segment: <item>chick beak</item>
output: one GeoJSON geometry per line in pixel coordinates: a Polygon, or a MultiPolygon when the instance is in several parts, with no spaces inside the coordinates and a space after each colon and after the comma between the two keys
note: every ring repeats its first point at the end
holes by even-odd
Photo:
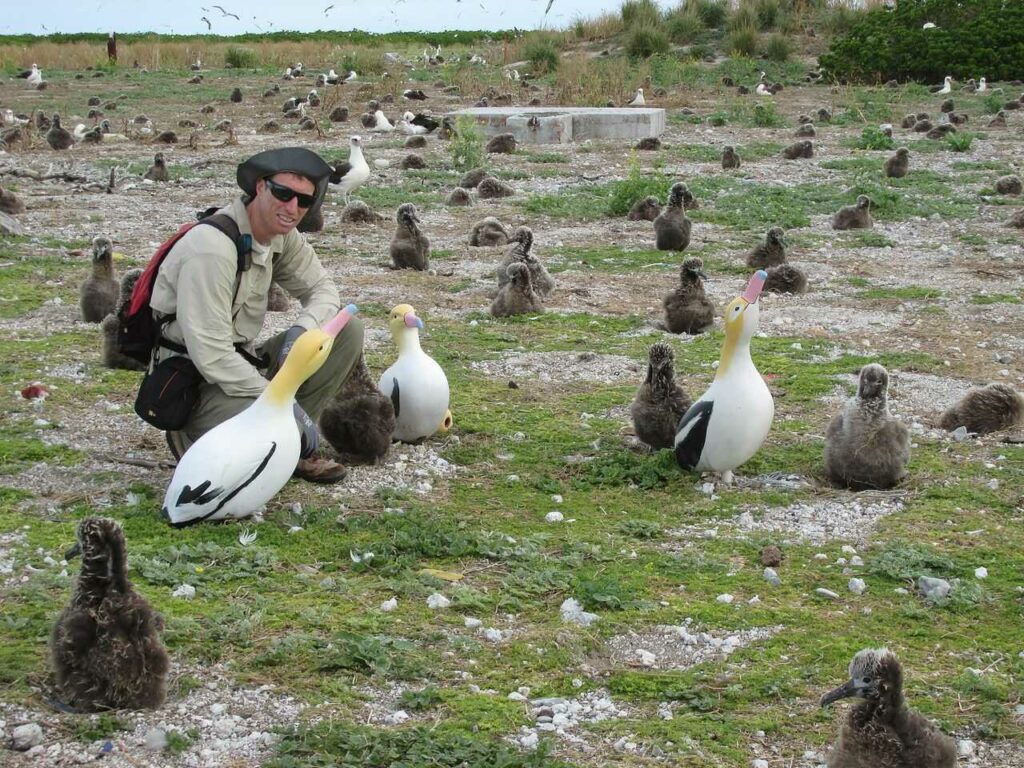
{"type": "Polygon", "coordinates": [[[822,708],[834,702],[841,699],[857,695],[857,689],[854,681],[851,679],[845,683],[829,692],[822,697],[820,704],[822,708]]]}

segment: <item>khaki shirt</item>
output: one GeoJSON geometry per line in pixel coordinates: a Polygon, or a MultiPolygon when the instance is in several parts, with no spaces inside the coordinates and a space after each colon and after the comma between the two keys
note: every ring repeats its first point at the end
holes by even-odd
{"type": "MultiPolygon", "coordinates": [[[[235,350],[234,343],[242,343],[249,352],[254,352],[254,342],[263,327],[271,281],[275,282],[300,301],[303,308],[294,323],[308,329],[322,325],[339,311],[340,301],[337,289],[302,234],[295,229],[283,236],[275,236],[266,247],[253,240],[250,268],[240,274],[241,280],[236,294],[237,251],[231,239],[213,226],[195,226],[174,245],[159,270],[152,291],[151,306],[157,318],[174,312],[177,318],[165,327],[165,337],[187,346],[189,356],[206,381],[218,384],[227,396],[256,397],[266,388],[267,380],[235,350]]],[[[246,210],[241,197],[220,211],[235,220],[242,235],[253,233],[246,210]]],[[[159,347],[158,359],[175,353],[159,347]]]]}

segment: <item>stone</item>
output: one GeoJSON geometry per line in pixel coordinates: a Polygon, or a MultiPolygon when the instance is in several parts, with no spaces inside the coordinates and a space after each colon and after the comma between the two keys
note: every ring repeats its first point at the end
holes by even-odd
{"type": "Polygon", "coordinates": [[[21,725],[13,729],[12,736],[11,748],[16,751],[26,751],[43,743],[43,733],[42,728],[35,722],[21,725]]]}
{"type": "Polygon", "coordinates": [[[815,591],[816,594],[822,597],[833,600],[838,600],[839,596],[836,592],[823,588],[817,588],[815,591]]]}
{"type": "Polygon", "coordinates": [[[21,223],[13,217],[5,213],[0,212],[0,236],[13,235],[24,235],[24,229],[21,223]]]}
{"type": "Polygon", "coordinates": [[[862,595],[866,589],[866,585],[863,579],[855,578],[851,578],[848,583],[848,587],[849,591],[856,595],[862,595]]]}
{"type": "Polygon", "coordinates": [[[770,567],[765,567],[763,574],[764,580],[774,587],[777,587],[781,585],[781,580],[776,571],[770,567]]]}
{"type": "Polygon", "coordinates": [[[945,580],[933,577],[921,576],[918,580],[918,589],[925,598],[933,602],[941,602],[947,598],[952,588],[949,582],[945,580]]]}
{"type": "Polygon", "coordinates": [[[144,739],[144,745],[146,749],[155,752],[162,751],[168,744],[168,739],[166,731],[159,727],[152,727],[146,733],[144,739]]]}

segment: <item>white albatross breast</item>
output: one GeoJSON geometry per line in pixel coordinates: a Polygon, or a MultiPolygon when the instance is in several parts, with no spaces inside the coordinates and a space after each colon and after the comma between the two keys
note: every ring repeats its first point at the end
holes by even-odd
{"type": "Polygon", "coordinates": [[[758,327],[760,295],[768,273],[760,269],[750,280],[744,293],[727,306],[725,316],[726,336],[714,381],[681,418],[674,441],[674,452],[681,467],[688,470],[720,472],[725,483],[732,481],[732,470],[746,462],[758,451],[768,434],[774,415],[774,403],[770,391],[754,365],[750,355],[750,340],[758,327]]]}

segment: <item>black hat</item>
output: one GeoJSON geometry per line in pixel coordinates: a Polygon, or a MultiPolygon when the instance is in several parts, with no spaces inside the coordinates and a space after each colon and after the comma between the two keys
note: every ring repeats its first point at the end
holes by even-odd
{"type": "Polygon", "coordinates": [[[301,147],[287,147],[260,152],[239,165],[237,172],[237,181],[240,188],[251,198],[256,195],[256,184],[258,180],[283,172],[289,172],[306,177],[316,185],[317,204],[322,200],[327,188],[328,179],[333,170],[319,155],[312,151],[301,147]]]}

